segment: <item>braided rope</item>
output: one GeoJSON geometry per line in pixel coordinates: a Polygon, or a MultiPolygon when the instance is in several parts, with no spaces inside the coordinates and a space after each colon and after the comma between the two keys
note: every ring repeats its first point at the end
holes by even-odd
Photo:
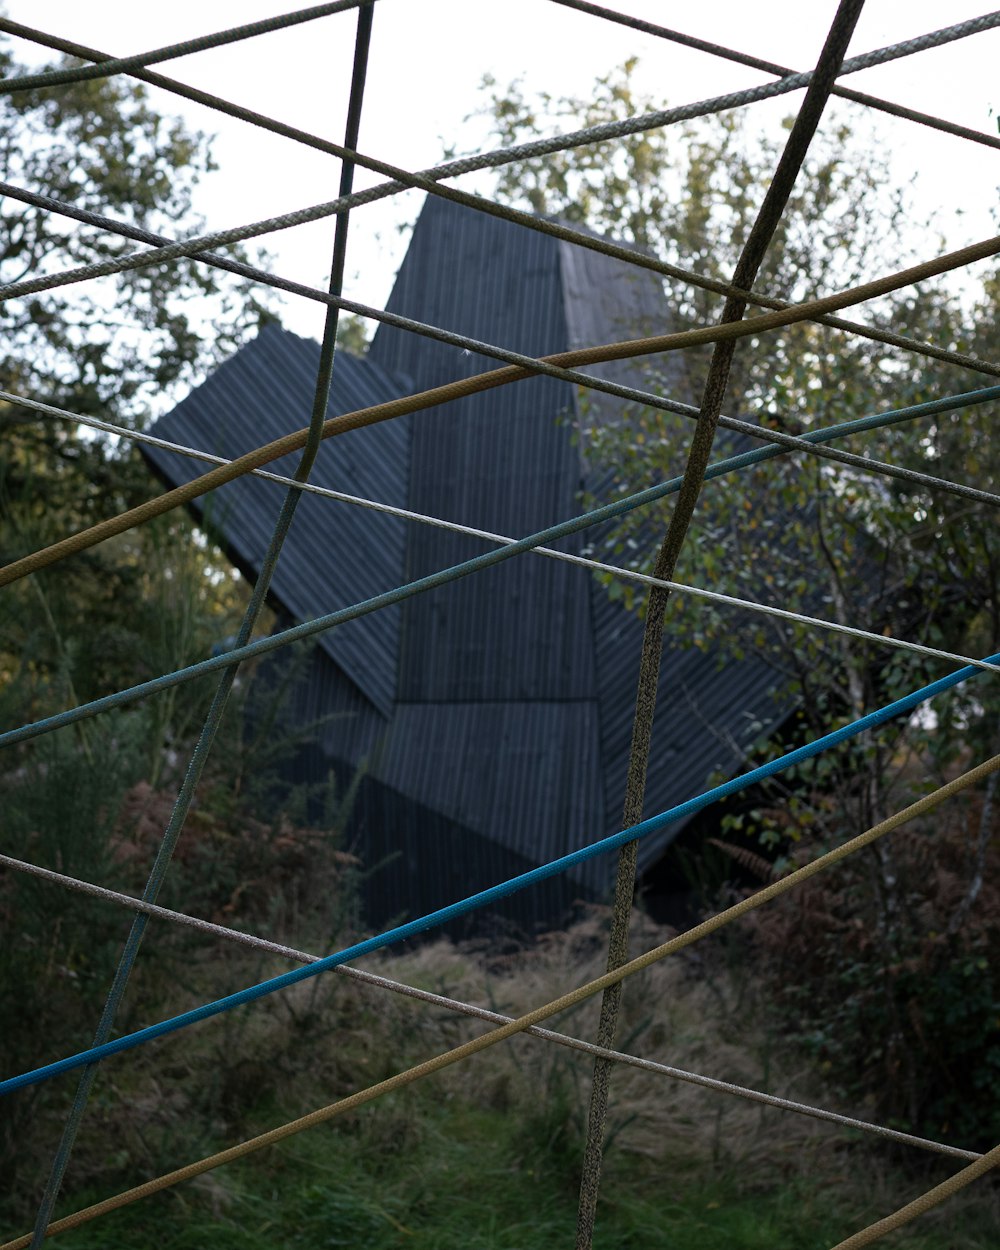
{"type": "MultiPolygon", "coordinates": [[[[53,1222],[47,1231],[51,1235],[71,1229],[274,1144],[343,1115],[476,1054],[589,999],[610,985],[632,976],[704,938],[831,867],[906,823],[928,812],[948,798],[1000,770],[1000,756],[995,756],[849,841],[731,907],[619,967],[475,1039],[336,1102],[248,1140],[135,1187],[53,1222]]],[[[976,1168],[975,1176],[994,1165],[1000,1146],[959,1173],[960,1177],[976,1168]]],[[[30,1239],[22,1237],[0,1244],[0,1250],[24,1250],[30,1239]]],[[[847,1242],[836,1250],[848,1250],[847,1242]]]]}
{"type": "MultiPolygon", "coordinates": [[[[873,1225],[870,1229],[864,1230],[840,1245],[836,1250],[847,1250],[847,1247],[866,1245],[877,1239],[892,1228],[897,1227],[911,1219],[917,1214],[940,1201],[949,1194],[983,1173],[989,1167],[995,1166],[996,1162],[1000,1161],[1000,1157],[995,1157],[1000,1149],[999,1146],[993,1151],[989,1152],[989,1155],[983,1157],[972,1167],[967,1169],[949,1182],[924,1195],[914,1203],[910,1204],[895,1215],[884,1221],[880,1221],[878,1225],[873,1225]]],[[[363,2],[363,0],[346,0],[342,4],[326,6],[319,6],[319,8],[330,11],[337,9],[355,7],[363,2]]],[[[146,54],[145,58],[143,57],[123,58],[120,63],[123,65],[130,63],[143,63],[144,59],[147,64],[150,57],[157,54],[146,54]]],[[[975,19],[973,23],[963,23],[962,26],[970,27],[980,23],[988,22],[993,25],[998,24],[994,21],[989,20],[998,16],[995,14],[980,19],[975,19]]],[[[105,70],[100,66],[95,66],[91,74],[85,74],[84,77],[95,77],[100,75],[105,70]]],[[[319,440],[315,437],[311,440],[313,453],[319,440]]],[[[296,17],[300,20],[308,20],[305,16],[299,15],[288,15],[291,17],[296,17]]],[[[303,11],[311,15],[318,15],[314,10],[303,11]]],[[[922,41],[908,41],[912,44],[917,44],[922,41]]],[[[978,29],[985,29],[985,26],[979,24],[978,29]]],[[[922,46],[935,46],[924,42],[922,46]]],[[[167,50],[160,49],[157,53],[163,53],[167,50]]],[[[606,1057],[610,1057],[612,1052],[607,1052],[606,1057]]],[[[897,49],[906,45],[895,45],[897,49]]],[[[207,43],[203,46],[213,46],[211,43],[207,43]]],[[[502,537],[498,537],[498,541],[504,541],[502,537]]],[[[67,81],[72,81],[72,77],[64,80],[67,81]]],[[[930,38],[926,36],[921,38],[924,40],[930,38]]],[[[513,1024],[517,1025],[519,1021],[514,1021],[513,1024]]],[[[913,50],[919,50],[919,48],[914,47],[913,50]]],[[[663,583],[666,585],[673,585],[670,583],[663,583]]],[[[971,30],[963,33],[972,33],[971,30]]],[[[593,9],[597,6],[589,6],[593,9]]],[[[239,37],[247,37],[245,34],[239,37]]],[[[65,71],[70,74],[73,71],[65,71]]],[[[975,137],[973,134],[967,137],[975,137]]],[[[754,331],[755,333],[757,328],[755,325],[754,331]]],[[[324,429],[324,437],[327,433],[324,429]]],[[[185,45],[175,45],[179,47],[185,45]]],[[[295,498],[299,498],[296,493],[295,498]]],[[[215,38],[210,36],[208,39],[215,38]]],[[[314,422],[314,428],[317,422],[314,422]]],[[[174,55],[178,55],[175,51],[174,55]]],[[[8,87],[12,84],[8,83],[8,87]]],[[[343,210],[335,210],[339,212],[343,210]]],[[[900,55],[903,53],[896,53],[900,55]]]]}
{"type": "MultiPolygon", "coordinates": [[[[525,160],[588,143],[617,138],[759,101],[808,87],[813,73],[789,73],[777,81],[678,107],[656,111],[637,117],[581,129],[562,136],[539,139],[490,153],[481,153],[452,160],[424,173],[437,177],[449,177],[493,167],[497,164],[525,160]]],[[[1000,10],[844,60],[838,75],[843,76],[937,47],[1000,26],[1000,10]]],[[[106,66],[115,62],[105,54],[3,18],[0,22],[0,30],[88,59],[98,58],[106,66]]],[[[183,95],[196,90],[142,70],[144,55],[130,58],[117,58],[129,62],[135,76],[183,95]]],[[[336,155],[348,157],[361,167],[380,170],[374,159],[357,152],[347,152],[332,145],[328,149],[336,155]]],[[[218,97],[198,92],[189,96],[219,108],[218,97]]],[[[96,65],[97,76],[106,76],[108,71],[96,65]]],[[[75,71],[57,71],[69,75],[75,71]]]]}
{"type": "MultiPolygon", "coordinates": [[[[540,373],[685,415],[697,415],[697,408],[546,363],[536,358],[382,309],[359,303],[212,253],[199,253],[194,259],[278,289],[473,352],[534,369],[540,373]]],[[[949,364],[993,376],[1000,376],[1000,364],[924,341],[831,316],[819,316],[808,320],[949,364]]],[[[0,181],[0,194],[139,241],[165,245],[174,241],[108,217],[0,181]]],[[[476,210],[491,213],[493,208],[502,209],[497,215],[546,233],[612,257],[639,265],[648,256],[528,214],[515,214],[480,197],[468,197],[476,210]]],[[[732,295],[762,307],[781,309],[792,307],[792,303],[737,289],[732,284],[705,278],[681,269],[684,280],[723,295],[732,295]]],[[[659,261],[643,266],[672,277],[674,267],[659,261]]]]}
{"type": "MultiPolygon", "coordinates": [[[[756,291],[744,291],[730,284],[667,262],[645,253],[537,216],[390,167],[397,179],[409,179],[407,184],[484,213],[685,283],[725,296],[735,296],[757,306],[773,309],[791,308],[792,303],[756,291]]],[[[517,363],[518,355],[421,322],[334,295],[209,251],[198,254],[192,259],[317,302],[330,303],[355,314],[517,363]]],[[[816,323],[957,366],[1000,377],[1000,364],[873,326],[825,314],[811,319],[816,323]]],[[[1,181],[0,194],[142,242],[166,247],[177,241],[119,220],[1,181]]],[[[325,150],[340,147],[318,139],[312,146],[325,150]]],[[[593,385],[589,376],[580,374],[581,385],[593,385]]],[[[565,376],[553,369],[552,376],[565,376]]],[[[343,149],[346,160],[351,151],[343,149]]]]}
{"type": "MultiPolygon", "coordinates": [[[[870,643],[1000,673],[1000,667],[980,659],[848,625],[684,583],[677,582],[580,555],[540,545],[531,548],[529,553],[564,562],[646,586],[675,591],[719,604],[825,630],[870,643]]],[[[507,546],[519,540],[494,532],[261,470],[254,470],[252,475],[291,488],[400,519],[507,546]]],[[[187,457],[221,465],[233,463],[223,457],[87,416],[82,416],[0,391],[0,399],[20,403],[46,415],[54,416],[187,457]]],[[[756,453],[744,453],[709,466],[706,481],[759,462],[763,458],[749,459],[756,453]]],[[[659,498],[664,498],[679,491],[683,478],[664,483],[659,498]]],[[[881,414],[866,428],[875,428],[900,419],[898,413],[881,414]]],[[[836,428],[837,437],[852,432],[869,419],[861,419],[836,428]]],[[[1000,496],[992,496],[993,506],[1000,506],[1000,496]]],[[[830,435],[830,430],[812,432],[830,435]]],[[[931,401],[937,406],[947,401],[931,401]]]]}
{"type": "MultiPolygon", "coordinates": [[[[762,333],[812,318],[814,314],[865,301],[990,256],[1000,253],[1000,235],[835,294],[758,316],[749,321],[736,321],[668,334],[618,342],[541,357],[541,362],[562,366],[601,363],[710,343],[720,343],[762,333]]],[[[301,430],[289,434],[139,506],[12,563],[0,570],[0,587],[186,503],[231,480],[305,445],[307,431],[301,430]]],[[[508,366],[326,420],[323,438],[432,407],[532,376],[532,368],[508,366]]],[[[891,470],[903,477],[907,471],[891,470]]]]}
{"type": "MultiPolygon", "coordinates": [[[[453,160],[423,172],[422,176],[435,181],[609,139],[614,139],[781,95],[809,86],[812,73],[791,75],[776,82],[669,109],[615,122],[604,123],[565,134],[453,160]]],[[[393,181],[329,202],[134,255],[100,262],[0,288],[0,299],[8,299],[179,258],[320,219],[349,208],[376,201],[407,187],[422,185],[412,179],[407,182],[393,181]]],[[[1000,25],[1000,11],[843,61],[840,74],[850,73],[914,54],[1000,25]]],[[[372,169],[374,162],[353,150],[341,149],[339,155],[372,169]]],[[[0,18],[0,29],[22,34],[27,29],[0,18]]]]}
{"type": "MultiPolygon", "coordinates": [[[[235,665],[222,671],[143,891],[144,901],[155,902],[162,886],[205,765],[212,748],[239,668],[235,665]]],[[[36,1217],[32,1248],[42,1244],[97,1074],[96,1061],[83,1070],[49,1174],[36,1217]]],[[[331,304],[327,309],[311,413],[304,449],[294,475],[298,481],[306,481],[322,443],[324,422],[331,387],[339,309],[331,304]]],[[[291,487],[286,492],[237,635],[237,646],[249,643],[266,599],[275,568],[302,493],[291,487]]],[[[141,913],[135,917],[118,962],[94,1037],[94,1047],[102,1046],[110,1036],[145,934],[148,917],[141,913]]],[[[359,7],[353,72],[348,107],[346,142],[353,147],[357,141],[366,74],[374,4],[350,2],[348,7],[359,7]]],[[[349,212],[344,209],[336,218],[330,285],[331,293],[339,294],[343,285],[349,212]]],[[[340,195],[349,195],[353,184],[354,166],[346,161],[341,170],[340,195]]]]}
{"type": "MultiPolygon", "coordinates": [[[[990,387],[911,405],[824,427],[819,427],[770,445],[727,458],[709,467],[705,476],[709,479],[795,451],[807,452],[829,441],[915,419],[963,409],[1000,399],[1000,387],[990,387]]],[[[224,457],[83,414],[76,413],[0,389],[0,400],[28,408],[48,416],[73,422],[135,442],[144,443],[177,454],[219,465],[234,463],[224,457]]],[[[404,519],[453,529],[458,532],[508,543],[514,540],[492,533],[310,483],[296,483],[294,479],[260,469],[253,469],[252,475],[329,498],[362,506],[404,519]]],[[[915,484],[948,491],[963,484],[919,473],[911,480],[915,484]]],[[[768,441],[771,430],[735,420],[729,427],[726,417],[720,417],[720,424],[768,441]]],[[[855,467],[868,469],[877,474],[883,470],[882,463],[860,455],[855,467]]],[[[977,491],[977,502],[1000,507],[1000,494],[977,491]]],[[[673,493],[675,487],[668,482],[662,487],[664,494],[673,493]]],[[[684,405],[693,415],[697,409],[684,405]]]]}
{"type": "MultiPolygon", "coordinates": [[[[197,678],[222,668],[271,651],[448,583],[606,520],[611,520],[677,490],[682,479],[675,479],[519,540],[509,540],[498,549],[347,607],[189,666],[0,734],[0,748],[22,742],[197,678]]],[[[971,671],[992,665],[993,657],[986,661],[979,661],[971,671]]],[[[723,469],[721,465],[707,471],[714,477],[723,469]]],[[[619,575],[645,577],[622,569],[619,575]]]]}
{"type": "MultiPolygon", "coordinates": [[[[783,77],[796,72],[779,64],[727,48],[721,45],[676,31],[584,0],[552,0],[556,4],[581,12],[739,64],[783,77]]],[[[864,93],[836,85],[830,94],[864,105],[868,108],[912,121],[927,127],[989,147],[1000,149],[1000,140],[995,136],[864,93]]]]}
{"type": "MultiPolygon", "coordinates": [[[[522,366],[532,371],[660,410],[697,418],[697,407],[552,363],[393,313],[377,309],[266,273],[252,266],[209,255],[197,257],[219,267],[290,292],[470,351],[522,366]]],[[[966,485],[841,451],[829,450],[811,452],[869,472],[880,473],[982,502],[990,502],[993,496],[966,485]]],[[[8,194],[22,201],[145,241],[161,241],[163,237],[0,182],[0,195],[8,194]]],[[[1000,375],[1000,365],[902,336],[873,331],[868,335],[921,354],[989,374],[1000,375]]],[[[718,422],[726,428],[787,447],[808,451],[809,435],[795,436],[722,415],[718,422]]],[[[855,329],[858,334],[867,334],[866,326],[821,316],[818,323],[855,329]]],[[[3,391],[4,398],[32,407],[33,401],[3,391]]],[[[729,284],[712,284],[741,297],[744,293],[729,284]]],[[[767,305],[777,308],[793,307],[787,302],[770,300],[767,305]]]]}
{"type": "MultiPolygon", "coordinates": [[[[733,285],[744,290],[752,286],[811,144],[865,0],[841,0],[802,105],[733,273],[733,285]]],[[[727,387],[736,341],[730,337],[715,344],[678,497],[654,564],[653,577],[664,582],[672,579],[704,482],[727,387]]],[[[641,822],[658,689],[669,588],[656,586],[648,591],[623,806],[622,828],[628,828],[641,822]]],[[[600,1058],[594,1065],[579,1196],[576,1250],[591,1250],[599,1194],[612,1065],[600,1058]]],[[[627,963],[639,841],[631,839],[620,848],[616,871],[607,960],[609,971],[627,963]]],[[[602,996],[597,1043],[611,1049],[616,1039],[624,982],[611,981],[602,996]]],[[[744,298],[728,296],[719,322],[740,324],[748,307],[744,298]]]]}
{"type": "MultiPolygon", "coordinates": [[[[589,1055],[770,1106],[949,1157],[971,1160],[981,1157],[979,1153],[902,1132],[898,1130],[675,1067],[619,1051],[609,1050],[575,1037],[539,1027],[524,1030],[527,1034],[589,1055]]],[[[0,865],[79,893],[252,949],[274,954],[304,964],[319,962],[321,956],[164,907],[0,853],[0,865]]],[[[338,976],[450,1011],[497,1024],[508,1024],[512,1017],[347,965],[340,965],[333,970],[338,976]]]]}
{"type": "MultiPolygon", "coordinates": [[[[372,3],[375,0],[334,0],[326,3],[176,43],[144,53],[122,58],[102,59],[101,63],[90,67],[75,67],[0,79],[0,95],[114,76],[123,72],[238,42],[372,3]]],[[[18,22],[5,23],[11,33],[21,33],[18,22]]]]}
{"type": "MultiPolygon", "coordinates": [[[[613,519],[664,495],[679,485],[680,479],[674,480],[604,506],[585,515],[552,527],[431,575],[413,581],[363,601],[194,664],[43,719],[0,734],[0,748],[22,742],[177,685],[311,636],[496,564],[549,542],[553,542],[599,522],[613,519]]],[[[919,695],[925,699],[932,687],[926,687],[919,695]]],[[[1000,657],[988,657],[987,664],[995,663],[1000,657]]],[[[952,676],[948,681],[965,679],[952,676]]],[[[976,673],[978,666],[967,671],[976,673]]]]}
{"type": "MultiPolygon", "coordinates": [[[[601,854],[616,850],[626,843],[658,831],[760,781],[776,775],[831,748],[912,711],[925,702],[980,674],[980,670],[968,667],[952,673],[784,755],[717,786],[666,811],[472,895],[336,952],[310,967],[287,972],[112,1041],[0,1082],[0,1095],[50,1079],[72,1069],[130,1049],[271,994],[337,966],[432,929],[562,873],[601,854]]],[[[260,642],[241,649],[243,658],[259,649],[260,642]]],[[[1000,655],[993,655],[990,662],[1000,662],[1000,655]]]]}
{"type": "Polygon", "coordinates": [[[963,1170],[890,1215],[839,1243],[832,1250],[858,1250],[879,1240],[887,1234],[905,1225],[952,1196],[966,1186],[1000,1164],[1000,1146],[999,1144],[963,1170]]]}

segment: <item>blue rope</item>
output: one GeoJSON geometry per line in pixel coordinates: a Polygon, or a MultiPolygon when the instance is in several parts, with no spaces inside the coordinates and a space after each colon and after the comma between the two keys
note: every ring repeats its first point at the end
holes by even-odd
{"type": "MultiPolygon", "coordinates": [[[[224,670],[205,719],[142,895],[143,901],[156,902],[205,765],[215,741],[237,673],[236,665],[224,670]]],[[[46,1233],[99,1067],[96,1063],[84,1068],[38,1208],[30,1248],[36,1250],[46,1238],[46,1233]]],[[[295,472],[297,481],[306,481],[322,443],[322,431],[331,389],[339,308],[333,305],[327,307],[323,340],[312,405],[308,439],[295,472]]],[[[251,638],[302,494],[299,489],[288,487],[237,636],[237,643],[246,644],[251,638]]],[[[145,935],[150,917],[141,913],[135,917],[118,962],[93,1041],[95,1048],[105,1043],[110,1036],[145,935]]],[[[355,147],[365,85],[373,9],[369,0],[350,0],[350,7],[358,7],[358,22],[345,142],[355,147]]],[[[341,295],[350,215],[347,210],[337,214],[330,288],[333,295],[341,295]]],[[[353,186],[354,164],[344,161],[341,172],[340,195],[349,194],[353,186]]]]}
{"type": "MultiPolygon", "coordinates": [[[[556,875],[597,856],[617,849],[627,842],[645,837],[726,797],[807,760],[863,732],[911,711],[923,702],[981,674],[982,670],[968,665],[829,734],[636,825],[431,913],[355,944],[310,965],[293,970],[115,1040],[0,1082],[0,1096],[48,1080],[69,1070],[104,1059],[261,998],[323,972],[443,924],[556,875]]],[[[989,663],[1000,662],[999,652],[986,658],[989,663]]]]}
{"type": "MultiPolygon", "coordinates": [[[[28,740],[183,683],[274,650],[476,572],[599,523],[610,520],[677,492],[683,478],[677,477],[464,562],[350,606],[184,668],[18,728],[0,734],[0,748],[28,740]]],[[[846,435],[1000,399],[1000,386],[993,386],[823,428],[801,435],[806,442],[824,443],[846,435]]],[[[705,478],[709,480],[787,453],[788,448],[771,444],[718,462],[707,470],[705,478]]]]}

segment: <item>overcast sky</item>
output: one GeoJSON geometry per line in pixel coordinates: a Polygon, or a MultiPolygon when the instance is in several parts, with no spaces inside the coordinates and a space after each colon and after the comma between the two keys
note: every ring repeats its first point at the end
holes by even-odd
{"type": "MultiPolygon", "coordinates": [[[[490,73],[502,84],[522,76],[525,90],[586,95],[596,78],[631,56],[640,57],[640,83],[665,107],[765,82],[767,75],[540,0],[509,0],[493,5],[463,0],[377,0],[360,150],[413,170],[439,162],[446,144],[465,152],[489,143],[483,120],[467,117],[482,104],[481,79],[490,73]]],[[[342,138],[357,14],[349,12],[159,66],[159,71],[337,141],[342,138]]],[[[221,169],[199,188],[197,206],[212,230],[240,224],[333,198],[339,178],[339,162],[157,91],[155,105],[217,135],[214,150],[221,169]]],[[[1000,152],[880,115],[874,132],[902,182],[917,174],[918,222],[953,248],[996,232],[1000,152]]],[[[5,0],[10,18],[121,56],[279,13],[279,0],[173,0],[163,5],[140,5],[131,0],[5,0]]],[[[834,0],[703,0],[697,5],[630,0],[604,0],[608,5],[800,70],[813,67],[836,7],[834,0]]],[[[850,77],[850,86],[995,134],[1000,103],[1000,31],[995,30],[850,77]]],[[[410,193],[356,211],[352,218],[347,294],[377,307],[384,304],[405,245],[396,227],[416,217],[420,194],[410,193]]],[[[986,11],[977,4],[923,0],[867,0],[848,55],[891,44],[986,11]]],[[[326,284],[333,223],[322,222],[269,237],[274,272],[317,286],[326,284]]],[[[323,314],[317,305],[294,299],[281,312],[288,327],[318,337],[323,314]]],[[[801,93],[751,106],[754,123],[773,132],[801,100],[801,93]]],[[[48,55],[17,39],[16,52],[26,61],[48,55]]],[[[843,101],[842,116],[864,111],[843,101]]],[[[356,186],[379,180],[361,171],[356,186]]],[[[461,184],[483,190],[483,181],[461,184]]]]}

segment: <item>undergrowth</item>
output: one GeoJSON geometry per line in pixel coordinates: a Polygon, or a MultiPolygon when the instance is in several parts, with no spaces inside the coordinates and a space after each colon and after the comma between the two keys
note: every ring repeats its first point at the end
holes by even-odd
{"type": "MultiPolygon", "coordinates": [[[[121,1245],[136,1249],[293,1247],[538,1248],[571,1243],[590,1082],[589,1057],[521,1035],[362,1110],[59,1238],[69,1250],[121,1245]]],[[[65,1181],[57,1217],[323,1106],[482,1033],[484,1023],[330,973],[103,1063],[65,1181]]],[[[596,1248],[819,1250],[889,1212],[955,1170],[955,1164],[886,1148],[829,1126],[648,1072],[620,1066],[614,1075],[596,1248]]],[[[864,932],[842,910],[853,880],[831,874],[828,886],[646,970],[627,983],[618,1047],[685,1069],[872,1119],[884,1110],[863,1079],[852,1085],[842,1074],[881,1026],[877,998],[844,994],[846,968],[830,954],[863,955],[864,932]],[[806,1014],[774,985],[803,975],[831,998],[811,1005],[840,1020],[841,1064],[804,1043],[806,1014]]],[[[237,741],[236,771],[207,777],[181,836],[162,902],[319,953],[347,944],[356,933],[357,865],[339,841],[349,791],[288,795],[274,816],[266,814],[267,769],[237,741]]],[[[174,789],[143,780],[143,723],[112,716],[83,743],[57,734],[8,778],[6,826],[12,852],[138,894],[170,811],[174,789]]],[[[22,943],[0,948],[0,979],[16,1013],[0,1035],[4,1071],[18,1071],[87,1046],[130,917],[97,900],[53,894],[55,887],[8,873],[0,882],[0,918],[22,943]]],[[[486,945],[428,943],[370,959],[371,971],[515,1016],[604,971],[608,915],[594,907],[571,927],[501,956],[486,945]]],[[[286,970],[288,961],[154,921],[116,1026],[124,1033],[286,970]]],[[[0,1130],[0,1216],[3,1238],[30,1226],[76,1082],[72,1075],[8,1097],[0,1130]]],[[[912,1250],[993,1250],[1000,1209],[996,1188],[986,1179],[895,1242],[912,1250]]],[[[896,977],[927,977],[936,913],[957,907],[946,855],[935,874],[920,875],[923,831],[898,840],[903,866],[913,845],[912,904],[924,945],[902,953],[896,977]]],[[[979,1010],[988,983],[978,962],[996,937],[993,876],[986,872],[961,963],[977,992],[926,999],[919,1023],[932,1043],[938,1013],[979,1010]]],[[[558,1030],[592,1039],[600,1006],[596,997],[551,1022],[558,1030]]],[[[637,914],[632,948],[649,949],[668,933],[637,914]]]]}
{"type": "MultiPolygon", "coordinates": [[[[572,1242],[590,1067],[589,1058],[531,1037],[519,1037],[333,1122],[63,1236],[67,1250],[123,1245],[135,1250],[283,1246],[312,1250],[329,1247],[538,1250],[572,1242]]],[[[107,1063],[103,1069],[58,1215],[297,1116],[480,1033],[486,1025],[332,974],[107,1063]]],[[[908,1171],[858,1136],[649,1073],[618,1068],[613,1081],[606,1168],[598,1217],[597,1249],[681,1247],[685,1250],[821,1250],[883,1215],[956,1169],[954,1163],[911,1161],[908,1171]]],[[[717,942],[698,954],[665,961],[629,983],[620,1038],[621,1048],[809,1102],[832,1098],[800,1052],[784,1041],[740,966],[738,949],[717,942]]],[[[514,1015],[601,971],[606,917],[596,911],[572,929],[501,960],[442,942],[369,961],[368,967],[411,983],[514,1015]]],[[[894,1243],[909,1250],[984,1250],[995,1245],[997,1195],[982,1182],[894,1243]]],[[[236,950],[193,963],[161,1015],[223,981],[231,988],[288,966],[236,950]]],[[[41,1176],[25,1177],[22,1188],[4,1203],[4,1232],[25,1231],[41,1176]]],[[[553,1027],[588,1038],[594,1031],[597,1003],[564,1014],[553,1027]]],[[[653,945],[665,935],[639,918],[636,944],[653,945]]]]}

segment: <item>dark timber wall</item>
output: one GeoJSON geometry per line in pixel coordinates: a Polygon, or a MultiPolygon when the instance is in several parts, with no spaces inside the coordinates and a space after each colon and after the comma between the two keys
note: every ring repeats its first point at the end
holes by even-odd
{"type": "MultiPolygon", "coordinates": [[[[364,770],[347,837],[373,871],[366,895],[370,922],[412,917],[616,831],[620,817],[642,629],[584,569],[527,554],[322,635],[289,708],[299,724],[319,721],[307,769],[334,768],[342,782],[364,770]]],[[[575,387],[549,378],[534,378],[331,440],[320,451],[312,481],[517,538],[577,514],[583,485],[599,491],[601,474],[584,463],[574,436],[578,423],[621,420],[621,403],[594,393],[581,411],[575,387]]],[[[421,214],[388,307],[395,312],[519,351],[537,355],[646,333],[670,325],[669,309],[656,276],[431,196],[421,214]]],[[[301,504],[274,578],[272,598],[287,621],[306,620],[468,558],[490,544],[308,495],[301,504]]],[[[665,655],[645,810],[652,815],[702,791],[711,774],[736,772],[743,749],[785,714],[770,693],[776,677],[761,660],[735,660],[718,651],[665,655]]],[[[271,326],[155,427],[165,437],[231,456],[307,423],[318,345],[271,326]]],[[[329,415],[482,372],[496,361],[382,325],[365,360],[338,356],[329,415]]],[[[244,478],[208,500],[208,515],[238,565],[250,575],[257,569],[283,488],[244,478]]],[[[615,857],[604,855],[564,879],[509,900],[499,911],[522,929],[557,924],[573,899],[604,899],[612,881],[615,857]]],[[[175,483],[199,472],[194,462],[148,450],[158,474],[175,483]]],[[[675,825],[641,844],[640,869],[653,864],[679,829],[675,825]]],[[[641,387],[640,366],[621,361],[595,372],[641,387]]],[[[564,546],[578,553],[589,539],[579,534],[564,546]]]]}

